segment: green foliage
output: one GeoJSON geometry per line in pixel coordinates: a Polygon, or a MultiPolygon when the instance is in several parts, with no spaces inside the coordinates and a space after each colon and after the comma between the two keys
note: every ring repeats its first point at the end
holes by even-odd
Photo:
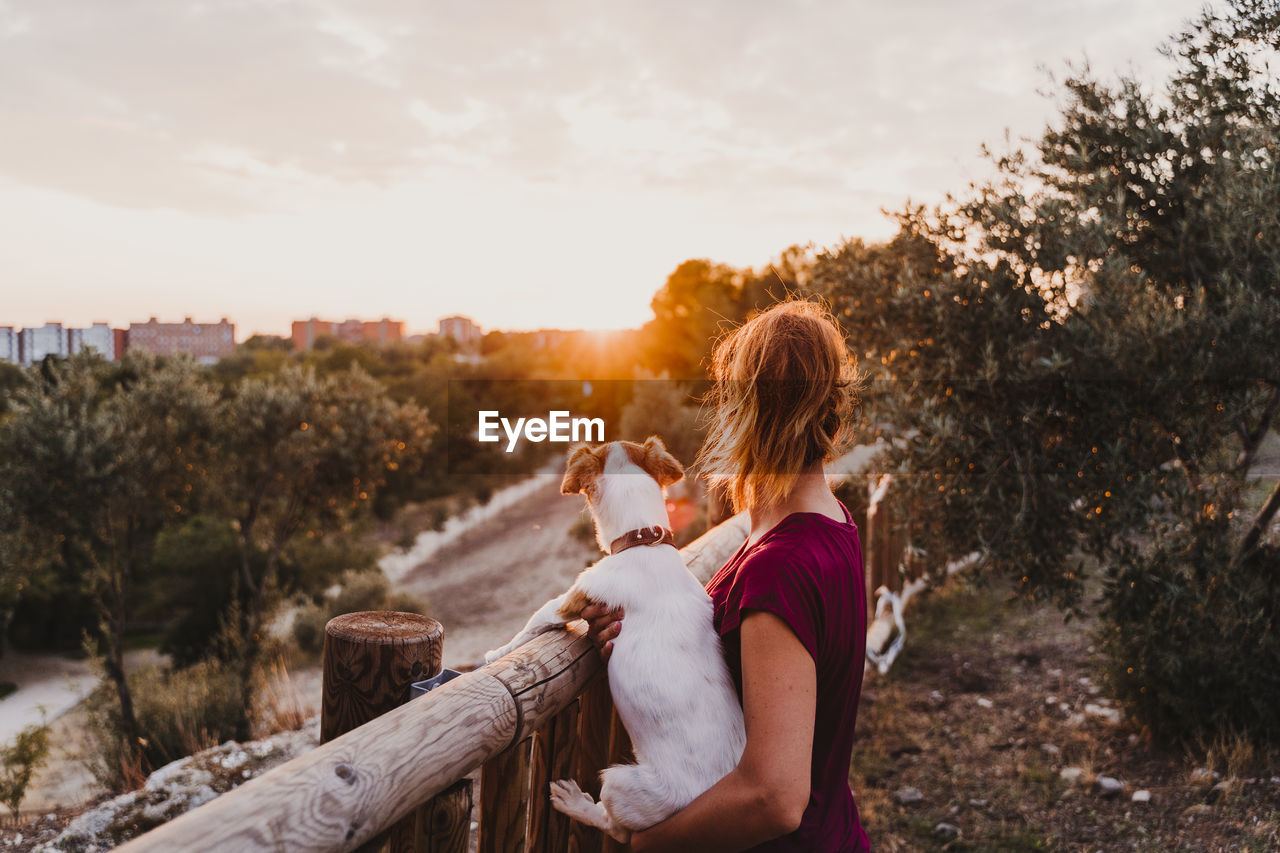
{"type": "MultiPolygon", "coordinates": [[[[1240,567],[1268,561],[1264,534],[1280,500],[1268,501],[1260,512],[1242,502],[1251,487],[1251,464],[1280,410],[1280,88],[1266,63],[1280,44],[1280,7],[1272,0],[1241,0],[1222,11],[1208,10],[1171,44],[1177,67],[1163,94],[1148,93],[1135,79],[1102,82],[1084,70],[1063,81],[1061,115],[1032,148],[995,157],[999,178],[936,211],[906,210],[897,239],[881,247],[852,242],[818,257],[813,285],[844,318],[876,381],[866,407],[891,431],[888,460],[913,517],[912,538],[932,567],[975,550],[1021,593],[1074,607],[1083,591],[1082,553],[1108,569],[1115,663],[1127,668],[1145,648],[1144,671],[1160,695],[1133,694],[1133,708],[1164,737],[1178,739],[1211,727],[1262,724],[1241,692],[1224,691],[1224,703],[1246,702],[1196,721],[1169,704],[1179,665],[1208,678],[1210,638],[1246,633],[1256,642],[1268,642],[1248,609],[1274,605],[1272,589],[1247,580],[1240,567]],[[1157,629],[1197,602],[1208,602],[1193,631],[1157,629]],[[1180,553],[1169,549],[1170,531],[1179,531],[1180,553]]],[[[1262,657],[1249,654],[1224,669],[1241,684],[1268,684],[1262,657]]]]}
{"type": "MultiPolygon", "coordinates": [[[[128,675],[140,729],[144,732],[143,754],[148,765],[154,768],[236,737],[236,725],[244,695],[236,667],[214,660],[207,660],[183,669],[155,666],[140,668],[128,675]]],[[[95,778],[108,789],[118,791],[136,787],[144,778],[122,738],[118,705],[105,690],[98,690],[88,700],[91,751],[87,763],[95,778]]]]}
{"type": "Polygon", "coordinates": [[[338,593],[329,599],[329,609],[331,616],[355,612],[382,609],[390,592],[390,584],[380,570],[372,572],[345,572],[338,593]]]}
{"type": "Polygon", "coordinates": [[[96,606],[97,635],[103,640],[105,671],[116,687],[124,742],[131,747],[140,738],[123,664],[123,644],[135,595],[135,583],[161,528],[188,513],[192,497],[205,471],[207,435],[213,398],[192,359],[160,359],[143,354],[131,354],[114,366],[93,355],[60,360],[46,359],[11,401],[11,416],[0,423],[0,478],[4,491],[0,506],[0,571],[10,589],[39,588],[49,577],[70,575],[96,606]]]}
{"type": "Polygon", "coordinates": [[[902,213],[900,237],[882,248],[853,243],[818,258],[814,284],[848,320],[881,382],[869,405],[899,431],[891,455],[922,521],[912,532],[936,564],[976,549],[1026,593],[1074,603],[1083,579],[1071,556],[1081,547],[1107,564],[1128,535],[1161,515],[1198,514],[1212,501],[1230,513],[1248,474],[1248,460],[1275,419],[1280,373],[1274,330],[1280,315],[1280,97],[1260,61],[1276,37],[1276,16],[1248,19],[1262,4],[1203,18],[1174,44],[1183,61],[1162,100],[1127,78],[1112,87],[1081,73],[1068,79],[1061,123],[1047,131],[1033,154],[1016,152],[997,159],[1002,177],[950,209],[902,213]],[[1242,29],[1265,38],[1237,39],[1242,29]]]}
{"type": "Polygon", "coordinates": [[[0,416],[8,410],[10,398],[27,383],[26,374],[19,366],[8,362],[0,361],[0,416]]]}
{"type": "Polygon", "coordinates": [[[342,530],[369,513],[376,491],[385,485],[387,474],[403,468],[412,471],[420,464],[434,428],[420,408],[390,401],[371,377],[360,371],[320,377],[310,370],[290,369],[276,376],[245,380],[223,404],[218,415],[219,512],[232,520],[241,553],[240,577],[249,598],[250,634],[257,630],[279,578],[280,561],[287,548],[305,538],[315,538],[328,530],[342,530]],[[263,569],[256,572],[251,561],[255,552],[267,556],[263,569]]]}
{"type": "MultiPolygon", "coordinates": [[[[239,553],[235,533],[228,521],[208,514],[196,514],[160,532],[140,590],[139,619],[165,624],[162,646],[178,667],[190,665],[208,655],[213,648],[238,588],[239,553]]],[[[259,568],[265,560],[261,555],[254,555],[253,562],[259,568]]]]}
{"type": "Polygon", "coordinates": [[[1226,519],[1208,520],[1163,539],[1146,554],[1133,553],[1109,581],[1100,640],[1106,655],[1105,675],[1109,688],[1133,718],[1159,738],[1193,746],[1229,733],[1242,735],[1252,742],[1264,742],[1280,733],[1280,626],[1274,623],[1280,608],[1280,549],[1268,545],[1254,551],[1242,562],[1232,561],[1234,543],[1226,519]]]}
{"type": "Polygon", "coordinates": [[[323,596],[319,602],[309,601],[302,605],[295,614],[291,629],[294,641],[300,650],[309,654],[320,653],[323,644],[324,627],[331,618],[347,613],[376,610],[392,610],[404,612],[426,613],[425,605],[417,599],[404,593],[393,593],[386,577],[379,569],[368,570],[349,570],[343,573],[337,592],[323,596]]]}
{"type": "Polygon", "coordinates": [[[291,626],[292,638],[298,649],[307,654],[316,655],[323,651],[324,629],[330,616],[326,607],[322,604],[308,601],[295,612],[291,626]]]}
{"type": "Polygon", "coordinates": [[[663,379],[640,379],[635,382],[631,400],[621,411],[618,434],[627,440],[642,441],[652,435],[658,435],[672,454],[686,466],[692,464],[705,436],[705,427],[700,421],[699,401],[690,388],[691,384],[663,379]]]}
{"type": "Polygon", "coordinates": [[[0,800],[9,808],[13,821],[17,821],[19,810],[33,776],[46,763],[50,750],[49,727],[44,723],[25,726],[9,744],[0,748],[0,800]]]}
{"type": "Polygon", "coordinates": [[[640,332],[641,359],[649,371],[681,380],[704,379],[706,365],[716,339],[752,313],[792,293],[804,290],[810,275],[811,259],[806,249],[794,246],[784,251],[776,261],[763,270],[739,269],[702,259],[684,261],[673,271],[650,303],[655,317],[640,332]]]}

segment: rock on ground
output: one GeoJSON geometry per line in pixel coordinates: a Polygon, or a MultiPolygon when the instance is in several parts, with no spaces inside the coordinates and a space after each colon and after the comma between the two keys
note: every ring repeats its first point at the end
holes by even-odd
{"type": "Polygon", "coordinates": [[[315,747],[319,740],[319,719],[314,717],[300,730],[283,732],[261,740],[242,744],[232,741],[171,763],[153,772],[143,787],[110,800],[76,818],[53,840],[36,848],[36,853],[96,853],[110,849],[152,829],[315,747]]]}
{"type": "Polygon", "coordinates": [[[1124,790],[1124,783],[1115,778],[1103,775],[1098,775],[1095,780],[1095,785],[1100,795],[1106,797],[1116,796],[1124,790]]]}
{"type": "Polygon", "coordinates": [[[923,795],[917,788],[911,787],[905,787],[894,792],[894,797],[897,802],[903,805],[909,805],[919,803],[924,799],[923,795]]]}

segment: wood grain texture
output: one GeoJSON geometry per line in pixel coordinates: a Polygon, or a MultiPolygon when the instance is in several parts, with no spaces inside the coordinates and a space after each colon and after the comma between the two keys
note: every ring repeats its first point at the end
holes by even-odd
{"type": "Polygon", "coordinates": [[[243,851],[351,851],[507,747],[516,731],[518,714],[506,685],[481,670],[450,681],[422,698],[391,711],[120,847],[124,851],[226,850],[243,851]]]}
{"type": "Polygon", "coordinates": [[[443,646],[443,628],[438,621],[422,615],[389,611],[368,611],[337,616],[327,623],[324,637],[321,743],[326,742],[408,701],[410,684],[431,677],[440,672],[443,646]]]}
{"type": "Polygon", "coordinates": [[[483,670],[507,685],[518,706],[520,721],[514,741],[528,737],[571,703],[583,689],[603,669],[594,643],[587,638],[585,625],[580,622],[563,631],[555,631],[544,634],[512,653],[492,663],[483,670]]]}
{"type": "Polygon", "coordinates": [[[473,792],[471,779],[462,779],[415,810],[416,847],[412,848],[417,853],[466,853],[469,843],[473,792]]]}
{"type": "MultiPolygon", "coordinates": [[[[441,670],[443,629],[437,620],[416,614],[387,611],[364,611],[337,616],[327,623],[324,641],[321,742],[326,742],[371,720],[408,701],[412,682],[433,676],[441,670]]],[[[386,837],[378,836],[360,849],[369,853],[381,848],[383,840],[392,851],[413,851],[416,847],[416,813],[411,813],[392,827],[386,837]]]]}
{"type": "MultiPolygon", "coordinates": [[[[451,681],[415,702],[398,707],[119,848],[129,853],[194,849],[352,851],[504,750],[551,724],[546,749],[549,779],[576,777],[583,788],[598,795],[599,773],[609,759],[612,706],[598,656],[580,624],[573,629],[548,633],[495,663],[451,681]]],[[[747,537],[747,518],[740,514],[709,532],[682,551],[693,574],[705,582],[736,550],[747,537]]],[[[545,850],[601,850],[601,833],[574,824],[550,809],[546,816],[545,850]]],[[[370,675],[370,667],[347,658],[336,681],[357,684],[370,675]]],[[[367,700],[350,704],[335,687],[331,714],[333,719],[352,718],[367,700]]],[[[406,684],[425,676],[393,658],[385,666],[406,684]]],[[[386,629],[394,635],[400,629],[389,621],[386,629]]],[[[547,798],[545,787],[532,796],[547,798]]]]}
{"type": "Polygon", "coordinates": [[[484,764],[481,775],[479,853],[522,853],[526,849],[529,803],[529,771],[531,739],[525,739],[484,764]]]}
{"type": "MultiPolygon", "coordinates": [[[[578,761],[579,749],[578,727],[579,703],[575,700],[570,706],[554,717],[550,725],[550,755],[547,774],[550,781],[572,778],[578,761]]],[[[549,807],[549,789],[545,788],[540,792],[534,787],[531,794],[544,800],[548,804],[544,849],[548,853],[559,853],[568,849],[572,822],[569,817],[549,807]]]]}
{"type": "MultiPolygon", "coordinates": [[[[598,799],[600,791],[600,771],[607,765],[611,716],[613,709],[607,678],[602,676],[590,684],[581,694],[578,724],[579,750],[573,773],[574,777],[583,791],[598,799]]],[[[604,834],[599,830],[573,820],[571,824],[569,850],[578,853],[598,853],[602,848],[604,834]]]]}
{"type": "Polygon", "coordinates": [[[531,740],[528,782],[528,830],[526,840],[526,853],[543,853],[546,849],[547,821],[552,808],[546,795],[550,781],[550,763],[554,749],[554,725],[558,715],[535,732],[531,740]]]}

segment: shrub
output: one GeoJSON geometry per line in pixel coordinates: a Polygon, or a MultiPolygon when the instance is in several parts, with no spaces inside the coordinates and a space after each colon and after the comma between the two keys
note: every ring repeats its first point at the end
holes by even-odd
{"type": "MultiPolygon", "coordinates": [[[[129,674],[136,716],[143,739],[143,755],[152,769],[233,738],[240,714],[243,694],[235,667],[215,660],[207,660],[176,671],[162,665],[140,668],[129,674]]],[[[120,736],[119,706],[114,689],[105,684],[88,699],[91,752],[87,761],[90,770],[100,783],[112,790],[123,790],[138,786],[145,778],[140,768],[131,765],[130,754],[120,736]]]]}
{"type": "Polygon", "coordinates": [[[325,608],[321,605],[314,602],[307,602],[295,613],[291,629],[293,638],[296,644],[301,651],[308,654],[319,654],[323,645],[324,628],[329,616],[325,608]]]}
{"type": "Polygon", "coordinates": [[[381,571],[349,571],[342,573],[340,590],[332,598],[327,609],[330,617],[353,612],[383,609],[390,591],[389,581],[381,571]]]}
{"type": "Polygon", "coordinates": [[[387,578],[379,570],[369,571],[350,570],[343,573],[341,584],[336,593],[324,596],[319,602],[309,602],[300,607],[294,617],[291,628],[294,641],[303,653],[318,654],[323,649],[324,628],[329,619],[342,614],[370,610],[392,610],[425,614],[428,608],[420,599],[403,592],[392,592],[387,578]]]}
{"type": "Polygon", "coordinates": [[[384,603],[382,609],[395,611],[428,615],[428,608],[425,602],[417,597],[405,592],[395,592],[390,595],[384,603]]]}
{"type": "Polygon", "coordinates": [[[1189,746],[1240,736],[1262,746],[1280,730],[1280,627],[1274,623],[1280,608],[1280,549],[1265,545],[1238,562],[1232,562],[1234,540],[1224,519],[1196,524],[1165,540],[1146,555],[1136,554],[1110,577],[1100,642],[1106,654],[1104,674],[1113,693],[1135,720],[1165,741],[1189,746]]]}
{"type": "Polygon", "coordinates": [[[18,820],[19,809],[30,782],[35,773],[46,761],[50,750],[49,727],[44,724],[28,725],[21,730],[11,743],[0,748],[0,799],[10,810],[14,823],[18,820]]]}

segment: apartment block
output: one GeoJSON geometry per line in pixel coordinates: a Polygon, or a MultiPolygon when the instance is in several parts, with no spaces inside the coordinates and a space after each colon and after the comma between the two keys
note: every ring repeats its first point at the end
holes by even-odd
{"type": "Polygon", "coordinates": [[[123,353],[123,347],[117,349],[117,330],[112,329],[107,323],[95,323],[87,328],[72,328],[67,330],[68,342],[68,352],[72,355],[91,350],[108,360],[117,360],[123,353]]]}
{"type": "Polygon", "coordinates": [[[224,317],[218,323],[208,324],[194,323],[191,317],[186,317],[182,323],[161,323],[153,316],[147,323],[129,325],[127,341],[128,348],[166,355],[181,353],[190,353],[203,363],[211,363],[222,357],[233,354],[235,350],[235,326],[224,317]]]}
{"type": "Polygon", "coordinates": [[[385,345],[394,341],[403,340],[403,322],[384,318],[374,321],[363,321],[356,319],[349,319],[341,322],[327,321],[314,317],[303,321],[294,321],[290,330],[295,350],[303,351],[312,349],[319,338],[328,337],[347,343],[370,343],[385,345]]]}
{"type": "Polygon", "coordinates": [[[440,319],[439,324],[439,333],[440,337],[451,336],[459,345],[468,346],[479,343],[482,336],[481,328],[466,316],[456,315],[440,319]]]}
{"type": "Polygon", "coordinates": [[[17,364],[20,360],[19,333],[13,326],[0,326],[0,361],[4,361],[17,364]]]}
{"type": "Polygon", "coordinates": [[[61,323],[47,323],[39,328],[23,328],[19,334],[19,363],[25,367],[40,361],[51,354],[64,357],[68,355],[68,343],[66,331],[61,323]]]}

